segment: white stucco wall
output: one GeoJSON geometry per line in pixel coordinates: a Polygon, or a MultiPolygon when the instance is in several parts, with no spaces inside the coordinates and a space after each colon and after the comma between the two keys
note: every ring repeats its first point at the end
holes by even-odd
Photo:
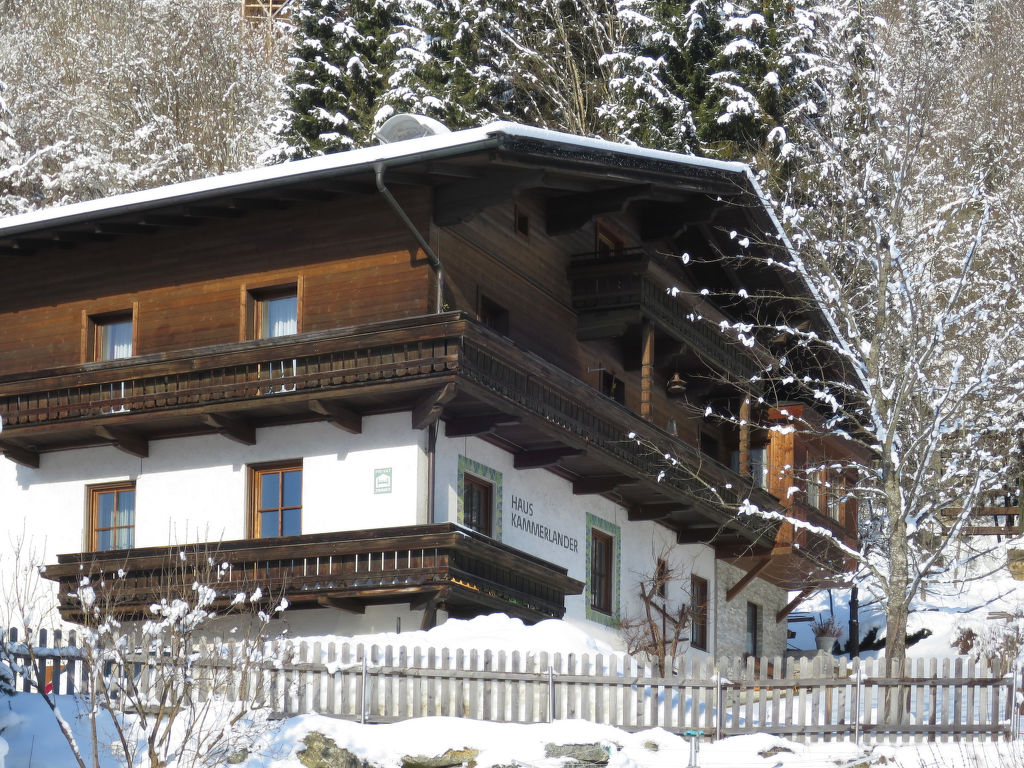
{"type": "MultiPolygon", "coordinates": [[[[641,579],[652,574],[658,558],[665,556],[678,579],[669,586],[669,603],[689,602],[690,573],[708,579],[710,596],[715,594],[714,549],[701,544],[675,545],[675,535],[664,527],[651,522],[629,522],[626,508],[598,495],[575,495],[570,482],[544,469],[515,470],[513,455],[474,437],[451,439],[439,437],[437,447],[437,478],[435,521],[458,521],[458,481],[460,456],[477,465],[484,480],[493,480],[487,469],[501,474],[501,506],[496,511],[496,532],[502,542],[567,568],[570,576],[584,582],[588,581],[587,544],[589,536],[588,513],[618,528],[619,542],[618,578],[613,603],[618,605],[616,619],[636,615],[640,611],[638,585],[641,579]],[[522,519],[546,527],[548,533],[539,535],[533,526],[516,525],[522,519]]],[[[566,619],[585,626],[587,631],[599,633],[612,643],[622,643],[618,632],[588,619],[586,594],[566,598],[566,619]]],[[[714,647],[713,605],[709,612],[709,653],[714,647]]],[[[691,655],[702,655],[701,651],[691,650],[691,655]]],[[[464,461],[464,471],[473,472],[464,461]]]]}
{"type": "MultiPolygon", "coordinates": [[[[669,587],[669,604],[688,602],[691,573],[708,580],[710,596],[708,653],[728,653],[742,644],[743,618],[715,614],[724,597],[713,549],[702,544],[676,545],[673,533],[652,522],[629,522],[625,508],[599,495],[574,495],[571,483],[544,469],[515,470],[513,455],[478,438],[446,439],[441,428],[437,443],[434,514],[428,513],[426,432],[412,429],[408,412],[364,418],[362,435],[352,435],[322,422],[258,429],[256,446],[244,446],[217,435],[151,441],[149,458],[139,459],[109,446],[43,454],[40,469],[27,469],[0,458],[0,547],[25,533],[37,562],[54,562],[57,554],[85,550],[89,485],[130,480],[136,482],[136,547],[192,542],[230,540],[246,536],[248,466],[300,458],[303,466],[302,533],[316,533],[458,520],[460,456],[464,473],[482,472],[493,480],[500,474],[500,507],[495,497],[496,535],[505,543],[567,568],[570,576],[586,583],[588,576],[587,546],[592,523],[617,536],[614,618],[621,619],[639,613],[638,581],[653,572],[658,557],[667,557],[677,579],[669,587]],[[390,488],[386,493],[374,482],[379,470],[389,470],[390,488]]],[[[288,619],[296,633],[393,631],[398,618],[407,629],[417,628],[421,614],[402,607],[371,609],[362,617],[333,611],[296,612],[288,619]]],[[[610,621],[590,612],[586,593],[566,599],[566,618],[618,645],[622,640],[610,621]]],[[[784,593],[765,600],[765,616],[773,616],[784,593]]],[[[5,554],[0,563],[1,579],[8,574],[12,558],[5,554]]],[[[766,635],[765,649],[775,646],[773,636],[766,635]]]]}

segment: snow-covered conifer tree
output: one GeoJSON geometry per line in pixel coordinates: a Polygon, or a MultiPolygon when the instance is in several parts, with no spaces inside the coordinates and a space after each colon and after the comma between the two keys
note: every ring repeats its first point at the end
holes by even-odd
{"type": "Polygon", "coordinates": [[[271,36],[241,20],[239,3],[223,0],[42,0],[16,5],[0,21],[0,67],[7,87],[4,96],[10,111],[4,119],[21,151],[3,161],[3,212],[10,213],[31,207],[75,201],[254,166],[272,143],[269,123],[278,95],[278,84],[283,61],[271,36]]]}
{"type": "Polygon", "coordinates": [[[409,43],[412,36],[406,25],[406,12],[397,0],[305,0],[292,12],[297,34],[291,60],[294,66],[287,83],[287,109],[282,132],[290,147],[285,155],[305,157],[349,149],[371,143],[375,126],[374,119],[393,72],[396,52],[403,42],[409,43]]]}

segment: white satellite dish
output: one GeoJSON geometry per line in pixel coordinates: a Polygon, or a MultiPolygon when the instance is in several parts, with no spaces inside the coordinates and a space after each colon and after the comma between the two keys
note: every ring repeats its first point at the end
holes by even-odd
{"type": "Polygon", "coordinates": [[[393,116],[386,120],[376,132],[376,136],[382,145],[429,136],[450,133],[450,129],[440,122],[426,116],[404,113],[393,116]]]}

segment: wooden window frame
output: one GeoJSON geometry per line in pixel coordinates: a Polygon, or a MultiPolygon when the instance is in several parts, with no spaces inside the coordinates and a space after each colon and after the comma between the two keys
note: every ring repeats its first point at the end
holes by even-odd
{"type": "MultiPolygon", "coordinates": [[[[304,469],[302,459],[258,464],[248,466],[247,488],[249,497],[248,501],[247,526],[248,537],[252,539],[273,538],[279,538],[283,535],[279,532],[273,536],[263,536],[260,524],[260,478],[270,473],[283,473],[289,471],[300,471],[300,476],[304,469]]],[[[278,512],[278,528],[280,532],[283,516],[283,512],[287,509],[299,509],[299,531],[301,536],[302,526],[302,512],[303,506],[301,476],[300,477],[300,504],[296,507],[280,506],[276,508],[278,512]]]]}
{"type": "Polygon", "coordinates": [[[104,326],[119,322],[127,321],[131,323],[131,335],[132,353],[129,357],[138,356],[138,302],[133,302],[127,307],[122,306],[98,311],[92,310],[83,310],[83,319],[81,337],[81,362],[109,362],[120,358],[103,359],[99,356],[102,349],[102,335],[104,326]]]}
{"type": "MultiPolygon", "coordinates": [[[[113,551],[116,547],[101,551],[98,547],[99,534],[103,531],[115,531],[130,528],[132,541],[129,549],[135,548],[135,538],[137,495],[132,510],[132,526],[122,526],[114,525],[100,529],[98,522],[98,500],[100,495],[113,492],[115,496],[114,510],[117,511],[117,502],[118,494],[125,491],[130,491],[136,495],[136,481],[121,481],[119,482],[107,483],[87,486],[87,550],[91,552],[106,551],[113,551]]],[[[116,533],[114,539],[116,543],[116,533]]]]}
{"type": "Polygon", "coordinates": [[[691,574],[690,596],[691,604],[691,626],[690,641],[691,647],[700,650],[707,651],[709,646],[709,600],[710,596],[709,581],[699,576],[691,574]]]}
{"type": "Polygon", "coordinates": [[[589,577],[591,581],[591,610],[606,615],[612,615],[613,607],[613,597],[614,551],[615,541],[613,536],[596,528],[591,528],[590,532],[591,540],[591,560],[589,577]],[[602,559],[598,554],[601,549],[605,551],[606,557],[602,559]],[[605,570],[600,573],[599,569],[603,562],[605,570]]]}
{"type": "Polygon", "coordinates": [[[488,481],[467,473],[464,477],[463,496],[463,525],[488,537],[493,537],[494,529],[494,484],[488,481]],[[483,497],[482,507],[484,508],[484,525],[480,527],[474,525],[470,518],[470,488],[478,488],[483,497]]]}
{"type": "Polygon", "coordinates": [[[242,287],[240,313],[241,317],[239,338],[243,341],[271,338],[262,336],[263,304],[264,300],[294,295],[296,299],[296,334],[303,332],[304,297],[303,280],[299,277],[290,279],[269,281],[264,283],[247,283],[242,287]]]}

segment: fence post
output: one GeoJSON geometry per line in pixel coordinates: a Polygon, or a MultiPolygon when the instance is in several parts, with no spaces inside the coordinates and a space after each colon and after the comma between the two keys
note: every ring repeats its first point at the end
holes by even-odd
{"type": "Polygon", "coordinates": [[[553,722],[555,703],[554,683],[553,679],[554,675],[552,666],[549,661],[547,670],[548,676],[548,722],[553,722]]]}
{"type": "Polygon", "coordinates": [[[854,714],[854,727],[855,745],[859,746],[860,730],[860,720],[862,673],[861,667],[862,663],[860,658],[856,658],[857,667],[856,682],[856,686],[854,690],[854,704],[853,708],[854,714]]]}
{"type": "Polygon", "coordinates": [[[722,724],[723,694],[720,669],[717,665],[714,667],[716,684],[716,701],[715,724],[716,740],[721,740],[722,736],[722,724]]]}
{"type": "Polygon", "coordinates": [[[365,650],[363,651],[361,679],[360,706],[360,723],[365,725],[366,711],[366,695],[367,673],[367,660],[365,650]]]}

